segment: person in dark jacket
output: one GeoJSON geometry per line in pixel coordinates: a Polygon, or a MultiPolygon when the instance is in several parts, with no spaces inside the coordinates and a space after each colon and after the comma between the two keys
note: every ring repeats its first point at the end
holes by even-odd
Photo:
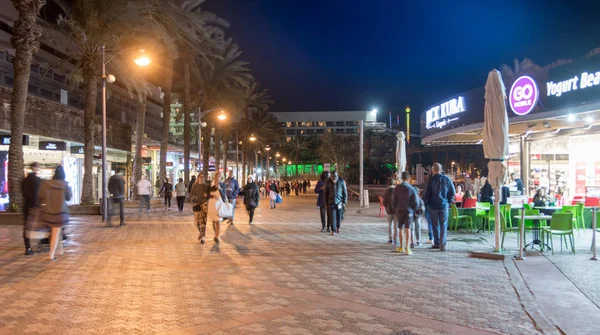
{"type": "Polygon", "coordinates": [[[512,173],[511,176],[511,178],[516,185],[516,187],[520,194],[523,195],[524,193],[524,189],[525,189],[523,181],[515,174],[517,173],[512,173]]]}
{"type": "Polygon", "coordinates": [[[275,210],[276,206],[276,202],[277,196],[279,193],[279,189],[275,180],[274,178],[268,185],[269,196],[270,202],[270,208],[275,210]]]}
{"type": "MultiPolygon", "coordinates": [[[[240,191],[240,189],[238,181],[236,180],[232,171],[229,171],[228,178],[227,178],[225,183],[226,189],[226,194],[229,204],[230,202],[233,206],[233,213],[235,212],[236,204],[236,200],[238,195],[240,191]]],[[[232,215],[232,216],[233,217],[229,218],[229,223],[233,225],[234,223],[234,216],[232,215]]]]}
{"type": "Polygon", "coordinates": [[[332,235],[339,234],[340,223],[341,223],[343,207],[345,207],[348,199],[345,181],[340,177],[338,175],[337,171],[332,171],[329,179],[325,182],[324,199],[325,205],[331,218],[331,223],[332,235]]]}
{"type": "Polygon", "coordinates": [[[454,186],[450,178],[441,174],[442,166],[438,163],[434,163],[432,170],[432,174],[429,178],[424,194],[423,199],[428,210],[432,223],[434,242],[433,249],[439,249],[442,251],[446,251],[446,238],[449,206],[454,202],[455,192],[454,186]]]}
{"type": "Polygon", "coordinates": [[[484,202],[492,204],[494,203],[494,191],[491,185],[487,179],[486,180],[484,186],[481,188],[480,193],[479,200],[480,202],[484,202]]]}
{"type": "Polygon", "coordinates": [[[510,190],[508,186],[509,185],[503,185],[501,188],[500,201],[499,205],[504,205],[508,203],[508,199],[510,196],[510,190]]]}
{"type": "Polygon", "coordinates": [[[317,200],[316,204],[319,210],[322,227],[321,232],[331,232],[331,219],[326,208],[324,200],[324,189],[325,183],[329,177],[329,171],[324,171],[321,175],[319,180],[314,190],[314,192],[318,194],[317,200]]]}
{"type": "Polygon", "coordinates": [[[57,251],[59,256],[63,254],[62,229],[69,221],[69,209],[67,203],[72,197],[72,192],[68,182],[65,181],[66,176],[63,167],[59,165],[56,169],[52,179],[43,181],[40,186],[39,192],[40,206],[40,220],[42,224],[51,229],[50,242],[50,260],[56,260],[55,254],[57,251]]]}
{"type": "Polygon", "coordinates": [[[164,192],[165,206],[167,211],[170,211],[173,186],[169,181],[167,178],[166,178],[164,183],[162,187],[159,192],[159,195],[164,192]]]}
{"type": "Polygon", "coordinates": [[[389,236],[388,243],[396,245],[397,241],[398,233],[398,222],[395,211],[394,207],[393,198],[393,194],[396,184],[396,180],[393,178],[390,180],[388,189],[385,192],[383,198],[383,204],[385,208],[387,214],[388,224],[388,228],[389,236]]]}
{"type": "Polygon", "coordinates": [[[205,183],[205,179],[203,174],[199,174],[197,179],[195,183],[190,191],[189,195],[192,203],[194,215],[198,231],[199,231],[199,239],[201,244],[205,244],[206,227],[207,223],[208,199],[210,195],[209,189],[210,189],[209,184],[205,183]]]}
{"type": "Polygon", "coordinates": [[[409,183],[410,179],[410,174],[405,170],[401,175],[402,182],[396,186],[393,195],[393,203],[398,222],[398,226],[399,230],[398,234],[399,246],[396,250],[398,252],[406,252],[407,255],[411,255],[412,251],[409,244],[411,233],[411,227],[413,223],[415,212],[419,209],[418,191],[409,183]]]}
{"type": "Polygon", "coordinates": [[[244,197],[244,204],[249,215],[249,225],[252,225],[254,216],[254,210],[258,207],[259,203],[260,196],[258,187],[255,183],[252,175],[248,176],[246,185],[242,188],[242,193],[244,197]]]}
{"type": "Polygon", "coordinates": [[[124,187],[125,183],[122,173],[117,173],[112,176],[109,180],[108,185],[108,189],[111,194],[112,205],[108,212],[106,225],[111,227],[111,217],[112,219],[115,204],[119,204],[120,214],[120,226],[125,226],[124,217],[124,187]]]}
{"type": "Polygon", "coordinates": [[[39,208],[39,191],[41,180],[37,175],[39,168],[39,163],[34,162],[30,165],[31,171],[23,181],[21,186],[21,190],[23,197],[23,206],[24,224],[23,235],[25,247],[25,255],[33,255],[34,253],[31,247],[31,242],[27,232],[32,231],[33,218],[29,217],[30,212],[34,212],[31,210],[39,208]]]}

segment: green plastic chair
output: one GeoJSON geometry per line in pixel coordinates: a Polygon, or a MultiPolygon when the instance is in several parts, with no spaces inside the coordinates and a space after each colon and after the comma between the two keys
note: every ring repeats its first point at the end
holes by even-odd
{"type": "MultiPolygon", "coordinates": [[[[534,220],[530,219],[525,219],[524,225],[524,229],[523,240],[525,246],[526,244],[526,236],[528,231],[534,231],[536,228],[534,224],[534,220]]],[[[540,215],[540,213],[539,209],[523,209],[525,212],[525,216],[532,215],[540,215]]],[[[539,220],[540,222],[540,230],[544,228],[547,224],[546,220],[539,220]]],[[[544,240],[543,231],[540,235],[540,238],[543,243],[544,240]]],[[[543,251],[543,244],[539,247],[541,248],[539,249],[543,251]]]]}
{"type": "Polygon", "coordinates": [[[508,227],[512,227],[512,205],[510,204],[506,204],[505,207],[504,212],[503,210],[505,220],[508,227]]]}
{"type": "Polygon", "coordinates": [[[467,226],[472,230],[473,230],[473,225],[472,218],[468,215],[461,215],[459,214],[457,206],[453,203],[451,206],[452,212],[452,216],[454,224],[454,231],[456,231],[458,226],[459,220],[464,220],[467,222],[467,226]]]}
{"type": "Polygon", "coordinates": [[[479,221],[480,218],[482,221],[482,225],[485,229],[485,224],[488,217],[488,214],[486,210],[490,208],[490,203],[480,202],[478,202],[476,206],[476,217],[479,221]]]}
{"type": "MultiPolygon", "coordinates": [[[[594,234],[595,233],[600,233],[600,227],[597,226],[600,225],[600,211],[599,211],[597,212],[596,213],[596,219],[597,227],[595,232],[591,232],[594,234]]],[[[593,249],[593,239],[591,245],[590,250],[593,249]]]]}
{"type": "Polygon", "coordinates": [[[545,227],[544,230],[550,239],[552,250],[552,254],[554,254],[553,237],[555,235],[561,236],[561,252],[562,250],[563,238],[565,241],[565,246],[567,240],[566,238],[568,235],[571,246],[572,253],[575,254],[574,238],[573,225],[573,213],[554,213],[550,222],[550,227],[545,227]]]}
{"type": "MultiPolygon", "coordinates": [[[[578,224],[577,215],[579,210],[578,207],[580,205],[574,205],[570,206],[563,206],[561,210],[561,213],[565,214],[566,213],[570,213],[572,214],[573,226],[576,230],[578,228],[578,224]]],[[[578,229],[578,231],[578,237],[580,234],[578,229]]]]}
{"type": "MultiPolygon", "coordinates": [[[[520,237],[520,226],[512,227],[512,224],[510,225],[509,226],[506,214],[502,214],[500,218],[501,218],[501,230],[502,234],[501,249],[505,250],[503,245],[504,243],[506,233],[513,232],[517,232],[518,236],[519,239],[520,237]]],[[[517,250],[519,247],[517,243],[517,245],[517,250]]],[[[519,241],[518,238],[517,241],[519,241]]]]}
{"type": "Polygon", "coordinates": [[[576,217],[578,233],[579,233],[579,229],[581,229],[585,232],[586,227],[584,217],[584,208],[585,204],[583,203],[579,203],[575,206],[577,206],[577,212],[576,217]]]}
{"type": "MultiPolygon", "coordinates": [[[[488,232],[491,233],[492,233],[493,229],[491,228],[495,227],[491,224],[494,223],[494,225],[496,220],[495,213],[495,205],[491,205],[489,208],[487,219],[488,232]]],[[[500,212],[502,216],[505,212],[505,206],[507,205],[500,205],[500,212]]]]}
{"type": "Polygon", "coordinates": [[[531,210],[533,209],[531,205],[528,203],[524,203],[523,206],[524,209],[531,210]]]}

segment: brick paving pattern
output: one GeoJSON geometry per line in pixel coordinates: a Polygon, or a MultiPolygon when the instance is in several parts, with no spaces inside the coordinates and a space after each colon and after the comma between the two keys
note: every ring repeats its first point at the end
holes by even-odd
{"type": "MultiPolygon", "coordinates": [[[[359,211],[356,207],[349,208],[339,237],[321,233],[313,195],[287,198],[276,210],[270,210],[264,200],[255,215],[255,225],[248,226],[245,212],[238,207],[235,226],[223,224],[221,246],[214,245],[212,227],[207,228],[207,243],[201,246],[197,240],[198,233],[187,204],[184,213],[155,208],[149,213],[128,209],[125,227],[104,228],[97,217],[76,217],[67,229],[69,236],[64,255],[54,262],[48,261],[47,247],[41,246],[35,257],[22,256],[21,226],[0,226],[0,334],[370,334],[522,334],[557,333],[556,322],[540,311],[534,298],[529,299],[511,259],[500,261],[470,258],[469,251],[491,251],[492,236],[463,233],[450,234],[447,253],[418,246],[411,257],[395,253],[387,241],[387,223],[376,217],[378,208],[373,207],[359,211]]],[[[600,301],[600,264],[589,261],[589,239],[578,245],[578,255],[572,256],[565,251],[554,256],[544,255],[597,307],[600,301]]],[[[505,244],[516,245],[516,239],[510,236],[505,244]]]]}

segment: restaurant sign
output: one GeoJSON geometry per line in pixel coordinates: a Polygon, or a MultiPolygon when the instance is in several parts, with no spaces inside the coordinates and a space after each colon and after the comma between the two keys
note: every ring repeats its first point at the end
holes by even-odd
{"type": "Polygon", "coordinates": [[[452,99],[430,109],[426,111],[426,129],[439,128],[443,128],[452,122],[460,119],[455,115],[466,111],[465,102],[465,98],[462,96],[457,97],[459,98],[452,99]]]}
{"type": "Polygon", "coordinates": [[[584,72],[580,75],[576,75],[568,79],[557,82],[551,81],[547,82],[547,95],[559,97],[565,93],[578,90],[592,87],[600,85],[600,71],[593,73],[584,72]]]}
{"type": "Polygon", "coordinates": [[[509,100],[510,105],[515,114],[520,115],[526,115],[532,111],[535,107],[539,98],[539,90],[535,81],[530,76],[521,76],[513,84],[510,91],[509,100]]]}
{"type": "Polygon", "coordinates": [[[65,151],[66,149],[66,142],[60,141],[40,141],[39,144],[39,150],[58,151],[65,151]]]}

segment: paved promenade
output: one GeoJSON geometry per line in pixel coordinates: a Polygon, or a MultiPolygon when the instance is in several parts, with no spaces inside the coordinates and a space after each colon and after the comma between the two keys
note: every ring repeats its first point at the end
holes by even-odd
{"type": "MultiPolygon", "coordinates": [[[[350,206],[339,237],[321,233],[314,195],[287,198],[274,210],[269,210],[268,201],[262,201],[253,226],[249,226],[243,209],[236,210],[236,225],[222,225],[221,246],[212,243],[213,231],[209,226],[207,243],[201,246],[189,207],[182,213],[156,208],[149,213],[139,214],[131,208],[127,213],[125,227],[104,228],[97,217],[76,217],[67,229],[70,237],[63,256],[53,263],[48,260],[47,246],[31,257],[22,256],[21,226],[0,226],[0,334],[332,334],[403,334],[600,334],[600,262],[589,261],[589,232],[577,238],[577,256],[559,252],[555,256],[530,253],[525,261],[500,261],[470,258],[468,252],[491,250],[492,236],[463,233],[451,234],[446,253],[418,246],[412,256],[398,255],[387,242],[387,223],[377,216],[378,206],[359,211],[355,204],[350,206]]],[[[516,246],[516,238],[510,237],[506,246],[516,246]]]]}

